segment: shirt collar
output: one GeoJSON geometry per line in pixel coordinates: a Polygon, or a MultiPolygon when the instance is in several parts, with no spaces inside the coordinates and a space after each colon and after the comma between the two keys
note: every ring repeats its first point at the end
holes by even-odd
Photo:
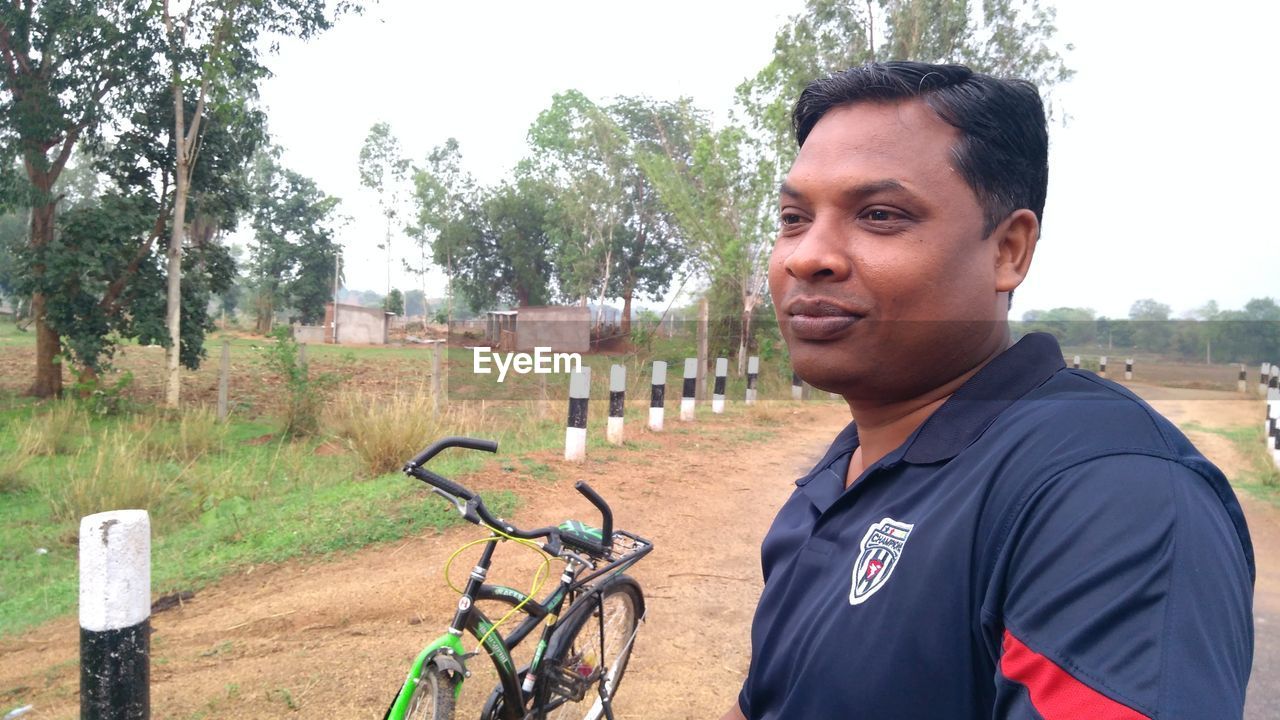
{"type": "MultiPolygon", "coordinates": [[[[1058,342],[1051,334],[1029,333],[986,365],[963,385],[909,437],[905,443],[880,461],[879,465],[886,466],[901,460],[914,464],[928,464],[950,459],[974,442],[1007,407],[1043,383],[1065,366],[1058,342]]],[[[847,457],[859,444],[856,425],[851,422],[840,432],[824,456],[809,473],[796,481],[820,508],[828,506],[844,491],[844,474],[847,470],[847,457]],[[839,484],[811,481],[827,473],[839,474],[839,484]]]]}

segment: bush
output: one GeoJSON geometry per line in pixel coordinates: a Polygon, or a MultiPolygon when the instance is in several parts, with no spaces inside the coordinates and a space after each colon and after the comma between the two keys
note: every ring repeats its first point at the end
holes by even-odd
{"type": "Polygon", "coordinates": [[[170,461],[181,464],[189,464],[207,455],[222,452],[227,432],[226,426],[219,422],[214,411],[205,406],[195,408],[181,410],[171,421],[164,416],[150,415],[139,416],[130,424],[130,432],[138,443],[142,453],[147,459],[155,461],[170,461]]]}
{"type": "Polygon", "coordinates": [[[327,394],[341,382],[341,375],[334,373],[325,373],[312,376],[306,363],[301,362],[299,346],[292,336],[289,327],[277,327],[272,333],[276,343],[267,347],[266,364],[268,369],[280,377],[284,383],[286,395],[283,412],[284,426],[281,433],[289,437],[313,436],[319,429],[321,413],[327,394]]]}
{"type": "Polygon", "coordinates": [[[431,393],[424,387],[420,386],[410,393],[396,395],[388,399],[361,393],[351,393],[338,397],[328,417],[334,433],[347,440],[351,448],[359,457],[366,472],[374,476],[399,470],[407,460],[431,442],[446,434],[469,434],[485,426],[483,411],[461,405],[450,406],[434,413],[431,393]]]}

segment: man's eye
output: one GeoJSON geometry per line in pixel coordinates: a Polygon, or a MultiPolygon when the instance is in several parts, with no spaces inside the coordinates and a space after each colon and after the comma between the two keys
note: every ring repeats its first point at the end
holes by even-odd
{"type": "Polygon", "coordinates": [[[901,218],[898,213],[884,209],[873,209],[866,212],[865,217],[874,222],[886,222],[901,218]]]}
{"type": "Polygon", "coordinates": [[[789,227],[798,224],[803,221],[803,218],[797,214],[791,213],[783,213],[780,217],[780,222],[783,227],[789,227]]]}

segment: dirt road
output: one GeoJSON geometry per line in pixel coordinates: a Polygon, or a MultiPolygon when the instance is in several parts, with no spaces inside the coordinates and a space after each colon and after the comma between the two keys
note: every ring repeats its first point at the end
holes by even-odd
{"type": "MultiPolygon", "coordinates": [[[[836,405],[813,405],[800,410],[773,408],[759,415],[699,424],[697,433],[675,424],[667,434],[639,436],[639,448],[594,452],[586,467],[565,466],[550,453],[536,459],[555,468],[555,482],[502,474],[467,479],[477,489],[513,488],[529,500],[512,520],[526,526],[575,517],[590,521],[592,511],[572,490],[573,480],[588,479],[615,507],[617,524],[651,536],[658,549],[633,570],[646,590],[650,611],[617,705],[618,717],[647,720],[718,717],[735,697],[750,653],[747,630],[760,587],[758,545],[775,510],[791,490],[791,480],[806,469],[848,418],[836,405]],[[779,431],[770,443],[760,440],[763,429],[779,431]]],[[[479,535],[468,526],[319,562],[255,568],[201,592],[185,606],[154,616],[153,704],[155,718],[276,718],[293,714],[324,718],[378,718],[416,651],[441,629],[457,598],[443,583],[442,566],[453,549],[479,535]]],[[[0,712],[25,701],[37,707],[27,718],[69,718],[77,716],[77,630],[73,618],[0,642],[0,712]]],[[[1259,558],[1257,653],[1248,719],[1280,718],[1280,519],[1275,508],[1243,497],[1259,558]]],[[[1259,404],[1235,401],[1229,394],[1147,389],[1157,406],[1178,422],[1223,428],[1256,421],[1259,404]]],[[[527,586],[535,564],[516,548],[502,548],[497,581],[527,586]]],[[[1231,476],[1244,464],[1233,446],[1218,435],[1198,434],[1192,438],[1231,476]]],[[[467,688],[478,705],[493,681],[478,672],[467,688]]],[[[460,579],[472,563],[465,554],[452,574],[460,579]]]]}

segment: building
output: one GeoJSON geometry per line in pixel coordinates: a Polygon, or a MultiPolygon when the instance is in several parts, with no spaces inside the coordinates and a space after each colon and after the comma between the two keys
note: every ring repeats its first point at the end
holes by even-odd
{"type": "Polygon", "coordinates": [[[533,306],[507,311],[492,311],[485,313],[485,339],[489,346],[507,351],[530,351],[537,347],[545,347],[562,352],[589,352],[592,321],[589,308],[578,306],[533,306]]]}
{"type": "Polygon", "coordinates": [[[355,305],[337,304],[336,329],[333,303],[326,303],[324,324],[320,326],[295,326],[294,335],[299,342],[324,343],[334,343],[335,330],[337,344],[387,344],[389,332],[389,319],[393,314],[378,308],[369,308],[355,305]]]}

